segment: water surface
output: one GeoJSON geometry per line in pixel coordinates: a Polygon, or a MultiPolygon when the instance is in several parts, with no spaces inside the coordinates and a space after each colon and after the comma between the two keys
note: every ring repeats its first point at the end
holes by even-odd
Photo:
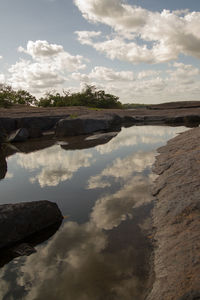
{"type": "Polygon", "coordinates": [[[66,300],[138,300],[143,299],[151,284],[150,265],[150,258],[152,253],[151,218],[150,212],[153,206],[153,201],[150,190],[155,177],[152,173],[151,168],[155,158],[157,148],[163,145],[171,138],[185,129],[181,127],[147,126],[136,126],[124,129],[115,136],[110,136],[107,141],[97,136],[81,144],[79,137],[62,141],[49,141],[35,146],[18,146],[6,152],[7,158],[1,156],[1,178],[6,177],[0,181],[1,196],[0,204],[24,201],[47,200],[56,202],[66,217],[63,224],[53,237],[36,247],[37,253],[27,257],[16,258],[0,269],[0,295],[3,300],[31,299],[66,300]],[[91,140],[101,144],[91,148],[81,149],[88,146],[91,140]]]}

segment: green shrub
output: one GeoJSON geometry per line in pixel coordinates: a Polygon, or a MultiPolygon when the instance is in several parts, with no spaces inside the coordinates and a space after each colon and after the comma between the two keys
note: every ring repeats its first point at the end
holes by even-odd
{"type": "Polygon", "coordinates": [[[36,102],[36,98],[33,96],[28,92],[24,90],[20,89],[16,91],[12,89],[12,87],[8,85],[2,85],[4,84],[0,85],[0,106],[3,107],[8,107],[14,104],[21,104],[28,105],[33,104],[36,102]]]}
{"type": "Polygon", "coordinates": [[[118,101],[119,98],[115,96],[110,94],[106,94],[103,90],[96,90],[96,87],[87,85],[84,91],[75,93],[71,93],[66,91],[63,92],[63,96],[59,93],[48,93],[43,97],[39,99],[38,106],[48,107],[49,106],[53,107],[74,106],[84,106],[94,108],[122,108],[122,104],[118,101]]]}

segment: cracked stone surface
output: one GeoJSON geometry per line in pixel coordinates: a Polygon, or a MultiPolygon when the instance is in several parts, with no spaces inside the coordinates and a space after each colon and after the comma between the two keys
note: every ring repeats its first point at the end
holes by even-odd
{"type": "Polygon", "coordinates": [[[200,299],[200,128],[196,128],[183,133],[168,142],[166,146],[158,149],[159,154],[156,159],[154,167],[154,172],[159,175],[156,180],[154,186],[153,193],[156,197],[156,201],[153,213],[153,219],[155,230],[155,254],[154,259],[155,281],[151,292],[147,299],[152,300],[158,299],[163,300],[200,299]]]}

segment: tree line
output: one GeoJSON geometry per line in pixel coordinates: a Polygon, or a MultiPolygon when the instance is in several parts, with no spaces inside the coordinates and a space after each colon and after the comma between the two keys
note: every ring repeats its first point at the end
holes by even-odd
{"type": "Polygon", "coordinates": [[[38,99],[30,93],[24,89],[14,90],[10,85],[0,84],[0,107],[9,107],[15,104],[32,105],[40,107],[54,107],[77,106],[83,106],[95,108],[122,108],[123,106],[118,97],[111,94],[107,93],[103,90],[99,90],[94,86],[90,85],[86,85],[85,89],[81,92],[72,92],[64,90],[62,94],[58,92],[48,92],[42,97],[38,99]]]}

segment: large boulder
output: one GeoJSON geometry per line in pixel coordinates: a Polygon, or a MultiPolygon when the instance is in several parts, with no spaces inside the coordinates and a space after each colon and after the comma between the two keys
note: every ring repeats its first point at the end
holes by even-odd
{"type": "Polygon", "coordinates": [[[49,201],[36,201],[34,202],[27,202],[14,204],[10,204],[0,205],[0,249],[11,245],[17,242],[21,241],[35,233],[40,231],[61,221],[62,221],[63,217],[56,203],[53,203],[49,201]]]}
{"type": "MultiPolygon", "coordinates": [[[[45,131],[53,129],[56,124],[61,117],[59,116],[43,116],[39,117],[33,116],[35,117],[24,117],[16,119],[16,124],[17,128],[26,128],[29,130],[38,129],[42,131],[45,131]]],[[[64,116],[66,117],[70,116],[68,115],[64,116]]]]}
{"type": "Polygon", "coordinates": [[[25,128],[22,128],[18,129],[10,134],[7,139],[8,142],[22,142],[26,141],[29,137],[29,131],[25,128]]]}
{"type": "Polygon", "coordinates": [[[116,127],[120,125],[121,119],[115,115],[111,115],[105,114],[107,115],[99,115],[93,116],[89,115],[85,115],[73,118],[74,117],[68,117],[64,119],[59,120],[56,126],[55,132],[56,136],[62,137],[63,136],[70,136],[88,134],[98,131],[106,131],[116,127]]]}

